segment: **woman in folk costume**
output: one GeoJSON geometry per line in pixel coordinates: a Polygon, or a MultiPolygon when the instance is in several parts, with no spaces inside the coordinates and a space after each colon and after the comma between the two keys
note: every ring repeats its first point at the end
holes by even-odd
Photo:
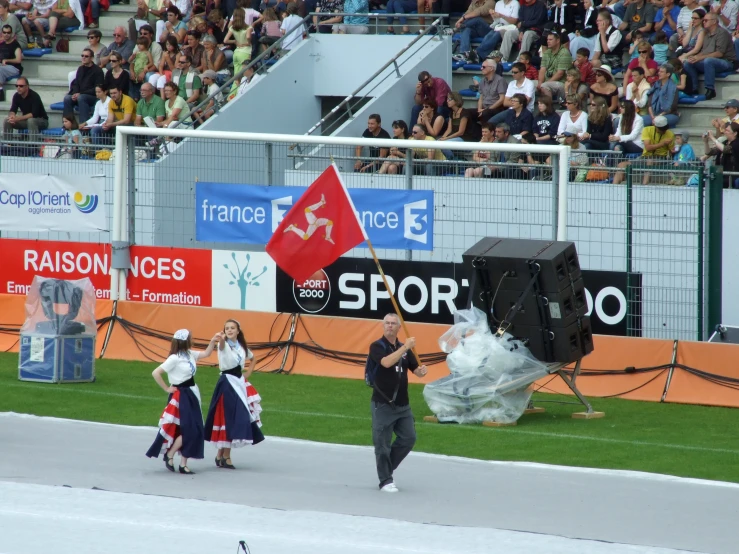
{"type": "Polygon", "coordinates": [[[210,342],[205,351],[193,351],[190,331],[182,328],[174,334],[168,358],[152,372],[153,378],[162,389],[169,394],[168,402],[160,419],[158,435],[145,455],[156,458],[163,452],[165,465],[169,471],[175,472],[173,460],[175,454],[179,451],[181,456],[179,472],[183,474],[194,474],[186,465],[189,458],[202,459],[204,455],[204,435],[200,393],[194,379],[197,361],[210,356],[217,341],[222,339],[221,333],[217,333],[210,342]],[[165,385],[162,373],[167,373],[170,386],[165,385]]]}
{"type": "Polygon", "coordinates": [[[244,334],[236,320],[226,320],[218,349],[219,366],[221,375],[216,385],[205,424],[205,438],[218,448],[215,462],[218,467],[234,469],[230,456],[230,448],[259,443],[265,439],[260,429],[261,423],[259,415],[261,411],[260,398],[255,388],[247,381],[255,366],[255,359],[252,352],[248,349],[244,334]],[[247,370],[244,365],[250,360],[247,370]]]}

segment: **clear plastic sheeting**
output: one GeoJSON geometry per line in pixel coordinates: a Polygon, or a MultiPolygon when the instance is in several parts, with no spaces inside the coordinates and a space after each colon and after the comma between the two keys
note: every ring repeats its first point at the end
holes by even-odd
{"type": "Polygon", "coordinates": [[[532,392],[530,384],[549,373],[548,366],[535,359],[521,342],[507,333],[500,338],[491,332],[484,313],[476,308],[455,312],[455,324],[438,339],[441,349],[448,354],[447,363],[452,374],[427,385],[423,392],[427,404],[440,422],[473,423],[492,421],[503,423],[513,423],[521,416],[529,403],[532,392]]]}
{"type": "Polygon", "coordinates": [[[21,330],[21,334],[64,335],[95,335],[97,330],[95,312],[95,290],[89,278],[77,280],[64,280],[35,276],[27,293],[25,305],[26,318],[21,330]]]}

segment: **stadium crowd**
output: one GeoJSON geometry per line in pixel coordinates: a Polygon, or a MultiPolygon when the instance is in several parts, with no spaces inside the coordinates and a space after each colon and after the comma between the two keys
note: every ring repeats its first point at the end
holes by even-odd
{"type": "MultiPolygon", "coordinates": [[[[31,137],[48,127],[47,109],[22,73],[23,47],[55,40],[55,30],[79,24],[81,10],[91,9],[87,47],[82,53],[80,67],[69,75],[70,88],[63,100],[64,122],[80,135],[62,141],[90,140],[93,144],[108,144],[117,125],[196,126],[215,113],[216,105],[243,93],[260,77],[249,70],[224,99],[219,86],[282,37],[286,37],[274,56],[283,55],[305,38],[301,19],[315,10],[309,33],[369,33],[367,13],[371,8],[385,8],[389,33],[395,33],[394,18],[399,15],[403,32],[410,32],[405,14],[462,11],[453,24],[456,65],[480,63],[481,78],[465,93],[477,96],[477,108],[465,108],[464,97],[440,78],[421,72],[411,115],[393,134],[420,140],[524,142],[541,145],[567,141],[575,149],[592,151],[589,155],[573,157],[573,163],[591,163],[597,150],[608,165],[624,165],[626,158],[695,160],[688,134],[676,129],[680,121],[679,102],[709,100],[716,98],[716,78],[739,69],[738,1],[684,0],[604,0],[599,6],[588,0],[471,0],[460,6],[449,0],[388,0],[316,0],[285,3],[277,0],[137,0],[136,16],[113,31],[113,42],[104,46],[97,22],[101,0],[0,0],[0,22],[3,34],[0,43],[0,88],[13,78],[17,82],[8,118],[4,122],[4,139],[10,140],[14,131],[26,129],[31,137]],[[615,82],[615,72],[624,72],[621,87],[615,82]],[[700,95],[698,75],[703,74],[704,93],[700,95]],[[191,116],[192,110],[206,99],[208,103],[191,116]]],[[[730,99],[704,136],[705,156],[713,157],[728,171],[739,169],[739,146],[735,140],[738,102],[730,99]]],[[[358,163],[358,171],[396,172],[401,164],[390,162],[358,163]]],[[[467,173],[472,176],[497,174],[494,166],[481,167],[467,173]]],[[[452,158],[452,150],[434,151],[433,157],[452,158]]],[[[365,135],[384,131],[377,115],[376,130],[370,125],[365,135]]],[[[383,148],[381,157],[393,156],[383,148]]],[[[432,156],[419,150],[418,157],[432,156]]]]}

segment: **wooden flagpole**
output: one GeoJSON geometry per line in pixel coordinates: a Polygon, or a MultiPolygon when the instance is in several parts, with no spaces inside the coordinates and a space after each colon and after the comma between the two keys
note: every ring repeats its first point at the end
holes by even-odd
{"type": "MultiPolygon", "coordinates": [[[[362,231],[363,235],[371,253],[392,303],[396,314],[399,320],[406,337],[410,337],[406,324],[402,316],[400,309],[388,282],[371,242],[365,231],[360,219],[357,216],[357,222],[362,231]]],[[[332,155],[330,155],[330,160],[335,169],[347,199],[352,207],[356,218],[356,210],[351,199],[338,167],[336,166],[332,155]]],[[[414,345],[412,352],[419,366],[423,365],[414,345]]]]}

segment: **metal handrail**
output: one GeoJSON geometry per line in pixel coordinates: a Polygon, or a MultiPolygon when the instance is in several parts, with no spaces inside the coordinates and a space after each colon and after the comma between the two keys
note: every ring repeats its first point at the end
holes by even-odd
{"type": "MultiPolygon", "coordinates": [[[[327,115],[323,117],[304,134],[308,135],[312,135],[325,121],[333,116],[342,108],[347,107],[348,114],[352,117],[351,108],[347,106],[350,101],[358,97],[357,95],[388,68],[394,64],[397,77],[401,76],[399,70],[400,66],[397,62],[398,58],[409,50],[424,37],[431,36],[432,29],[436,31],[441,31],[443,18],[448,16],[448,14],[440,14],[440,16],[426,29],[417,36],[371,76],[367,79],[352,92],[340,103],[331,110],[327,115]]],[[[371,89],[359,99],[360,101],[368,97],[370,92],[372,91],[389,77],[389,75],[380,81],[371,89]]],[[[430,14],[423,14],[425,16],[430,14]]]]}

